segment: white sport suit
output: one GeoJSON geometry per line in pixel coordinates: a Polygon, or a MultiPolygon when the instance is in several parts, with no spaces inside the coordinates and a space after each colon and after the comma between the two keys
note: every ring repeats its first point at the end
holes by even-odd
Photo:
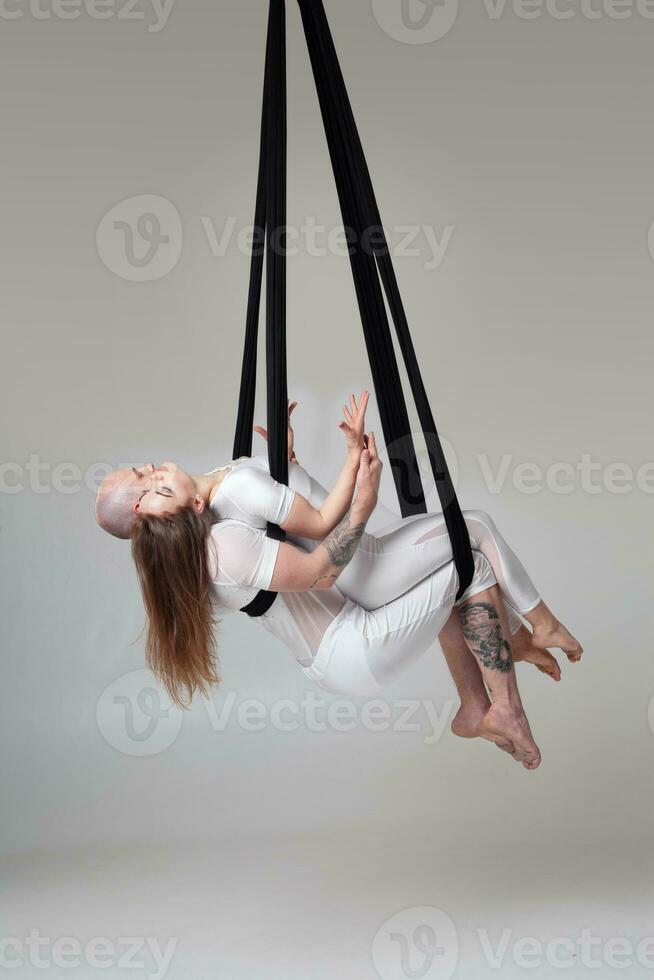
{"type": "MultiPolygon", "coordinates": [[[[426,515],[403,522],[382,537],[365,533],[356,554],[332,590],[280,594],[270,611],[257,621],[290,649],[307,676],[328,692],[352,696],[373,696],[394,680],[396,676],[422,656],[445,625],[456,602],[458,579],[443,515],[426,515]]],[[[319,508],[328,493],[297,464],[290,467],[288,488],[271,479],[266,456],[237,460],[222,469],[230,469],[210,504],[217,520],[212,529],[209,553],[218,614],[234,613],[248,604],[260,589],[270,589],[280,544],[266,536],[267,521],[282,525],[288,520],[297,492],[319,508]]],[[[464,514],[470,532],[476,571],[471,585],[461,602],[499,583],[510,609],[526,614],[541,600],[527,573],[489,517],[479,511],[464,514]]],[[[289,535],[290,542],[310,552],[319,544],[289,535]]],[[[512,612],[512,630],[520,619],[512,612]]]]}

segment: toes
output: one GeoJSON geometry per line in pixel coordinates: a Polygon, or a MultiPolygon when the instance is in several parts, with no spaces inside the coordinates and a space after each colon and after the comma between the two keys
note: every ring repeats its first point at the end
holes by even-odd
{"type": "Polygon", "coordinates": [[[533,650],[533,655],[526,657],[527,661],[532,663],[539,671],[548,676],[558,683],[561,679],[561,671],[559,663],[553,655],[547,651],[533,650]]]}
{"type": "Polygon", "coordinates": [[[542,661],[536,665],[541,672],[547,675],[557,682],[560,682],[561,678],[561,671],[560,666],[555,657],[550,654],[545,655],[542,660],[542,661]]]}

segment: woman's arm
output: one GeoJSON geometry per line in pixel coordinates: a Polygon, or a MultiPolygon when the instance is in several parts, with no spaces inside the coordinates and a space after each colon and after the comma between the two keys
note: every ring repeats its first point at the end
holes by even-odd
{"type": "Polygon", "coordinates": [[[346,437],[348,449],[347,459],[333,490],[319,507],[314,507],[303,495],[297,494],[288,519],[282,526],[285,531],[298,537],[319,541],[323,541],[341,522],[351,506],[361,459],[361,454],[365,446],[365,416],[369,399],[369,392],[363,391],[358,404],[354,395],[350,396],[350,406],[344,406],[345,421],[339,424],[346,437]]]}
{"type": "Polygon", "coordinates": [[[358,494],[351,510],[312,553],[306,553],[286,543],[280,544],[275,570],[270,589],[275,592],[302,592],[318,589],[331,589],[355,554],[367,523],[377,504],[382,465],[378,456],[374,435],[370,434],[369,447],[361,455],[357,480],[358,494]]]}
{"type": "Polygon", "coordinates": [[[361,455],[360,452],[350,452],[344,466],[333,489],[319,508],[314,507],[305,497],[297,493],[287,521],[282,525],[285,531],[296,536],[322,542],[341,522],[350,509],[356,485],[361,455]]]}

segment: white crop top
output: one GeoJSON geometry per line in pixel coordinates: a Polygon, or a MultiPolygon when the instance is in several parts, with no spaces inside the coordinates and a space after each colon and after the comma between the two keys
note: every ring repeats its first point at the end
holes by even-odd
{"type": "MultiPolygon", "coordinates": [[[[270,477],[266,457],[255,457],[234,462],[210,503],[217,521],[212,528],[209,545],[209,559],[215,603],[218,615],[236,612],[249,604],[260,590],[269,590],[273,578],[280,542],[268,537],[266,533],[267,520],[280,525],[288,519],[297,491],[279,484],[270,477]]],[[[308,667],[315,656],[326,631],[350,602],[336,589],[311,592],[280,594],[271,609],[257,621],[290,649],[301,664],[308,667]]],[[[304,471],[295,477],[300,485],[305,477],[304,471]]],[[[301,541],[296,539],[296,546],[301,546],[301,541]]]]}
{"type": "MultiPolygon", "coordinates": [[[[217,520],[231,519],[241,521],[253,527],[266,528],[268,522],[280,525],[288,520],[296,495],[295,490],[276,482],[270,475],[267,457],[261,456],[241,458],[222,468],[230,470],[218,488],[211,501],[211,508],[217,520]]],[[[212,475],[221,469],[213,471],[212,475]]]]}

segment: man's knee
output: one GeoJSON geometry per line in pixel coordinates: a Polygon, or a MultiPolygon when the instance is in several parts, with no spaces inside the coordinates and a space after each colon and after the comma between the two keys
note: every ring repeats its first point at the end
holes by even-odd
{"type": "Polygon", "coordinates": [[[466,510],[464,513],[464,520],[480,524],[492,531],[495,527],[495,524],[491,516],[486,512],[479,510],[466,510]]]}
{"type": "Polygon", "coordinates": [[[474,575],[471,584],[466,592],[459,601],[458,606],[469,598],[481,592],[491,588],[497,584],[496,576],[490,563],[484,554],[479,551],[473,551],[474,563],[474,575]]]}

